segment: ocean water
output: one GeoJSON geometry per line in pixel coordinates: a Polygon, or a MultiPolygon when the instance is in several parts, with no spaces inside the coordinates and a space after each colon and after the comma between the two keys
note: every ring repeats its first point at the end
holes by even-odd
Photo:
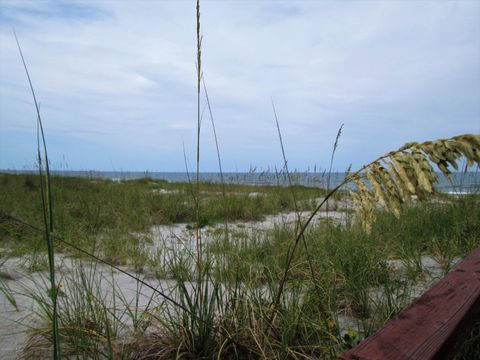
{"type": "MultiPolygon", "coordinates": [[[[197,174],[182,172],[152,172],[104,171],[58,171],[54,170],[52,173],[59,176],[65,176],[108,179],[115,181],[121,181],[145,178],[160,179],[172,182],[186,182],[195,180],[197,174]]],[[[467,193],[480,192],[480,172],[476,171],[471,171],[464,173],[458,172],[452,174],[451,180],[447,179],[444,175],[438,172],[439,183],[435,185],[436,190],[440,192],[457,193],[467,193]]],[[[223,179],[226,183],[230,183],[252,185],[270,185],[287,186],[289,183],[288,175],[284,172],[279,173],[269,172],[255,172],[231,172],[223,173],[223,179]]],[[[322,173],[308,172],[292,172],[290,177],[293,184],[313,187],[332,188],[338,186],[344,179],[347,173],[343,172],[322,173]]],[[[207,182],[219,183],[223,180],[221,174],[217,172],[203,172],[199,174],[200,181],[207,182]]],[[[19,170],[0,170],[0,172],[13,173],[36,173],[35,171],[19,170]]]]}

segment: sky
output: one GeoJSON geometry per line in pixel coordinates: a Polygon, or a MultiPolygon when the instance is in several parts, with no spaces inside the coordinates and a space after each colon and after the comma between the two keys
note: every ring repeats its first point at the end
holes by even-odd
{"type": "MultiPolygon", "coordinates": [[[[216,128],[224,171],[272,170],[283,166],[283,159],[272,107],[274,101],[290,170],[328,170],[333,145],[339,126],[344,125],[333,167],[340,172],[350,165],[354,169],[407,142],[431,140],[468,133],[480,133],[480,1],[278,1],[246,0],[242,1],[201,1],[202,68],[216,128]]],[[[122,171],[182,171],[195,169],[197,118],[196,67],[196,26],[194,1],[130,1],[0,0],[0,169],[33,169],[36,165],[36,112],[11,28],[17,33],[40,105],[51,165],[55,169],[122,171]]],[[[200,144],[200,171],[218,171],[218,165],[211,120],[206,109],[202,120],[200,144]]],[[[207,102],[202,92],[202,110],[207,102]]]]}

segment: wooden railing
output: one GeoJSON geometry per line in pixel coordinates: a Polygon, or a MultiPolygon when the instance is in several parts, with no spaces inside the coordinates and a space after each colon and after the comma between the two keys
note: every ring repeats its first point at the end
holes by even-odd
{"type": "Polygon", "coordinates": [[[340,360],[374,360],[441,359],[447,359],[454,355],[474,324],[480,320],[480,247],[466,258],[442,279],[393,319],[382,329],[339,357],[340,360]]]}

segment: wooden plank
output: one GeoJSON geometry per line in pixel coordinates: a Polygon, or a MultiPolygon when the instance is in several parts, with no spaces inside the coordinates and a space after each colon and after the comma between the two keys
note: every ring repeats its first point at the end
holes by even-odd
{"type": "Polygon", "coordinates": [[[346,360],[366,360],[383,359],[387,360],[428,359],[447,359],[456,351],[457,346],[476,321],[480,320],[480,249],[479,247],[436,284],[393,319],[382,329],[342,355],[339,359],[346,360]]]}

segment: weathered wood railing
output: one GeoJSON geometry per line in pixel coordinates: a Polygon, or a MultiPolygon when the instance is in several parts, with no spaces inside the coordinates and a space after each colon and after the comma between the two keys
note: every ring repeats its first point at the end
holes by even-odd
{"type": "Polygon", "coordinates": [[[480,247],[466,258],[442,279],[393,319],[382,329],[342,355],[339,359],[346,360],[368,360],[379,359],[383,360],[432,359],[448,359],[456,352],[475,322],[480,321],[480,247]]]}

